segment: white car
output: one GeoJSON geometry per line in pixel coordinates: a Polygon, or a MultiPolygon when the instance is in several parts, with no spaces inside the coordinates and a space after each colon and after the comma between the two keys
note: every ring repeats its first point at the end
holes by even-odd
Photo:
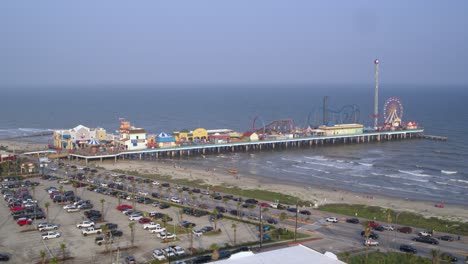
{"type": "Polygon", "coordinates": [[[155,259],[161,261],[166,259],[165,255],[164,254],[161,250],[157,249],[155,250],[154,250],[152,254],[155,259]]]}
{"type": "Polygon", "coordinates": [[[69,213],[75,212],[79,212],[80,210],[80,208],[68,208],[66,211],[69,213]]]}
{"type": "Polygon", "coordinates": [[[164,253],[168,258],[176,256],[175,255],[175,254],[172,249],[171,247],[166,247],[168,248],[164,248],[163,251],[164,253]]]}
{"type": "Polygon", "coordinates": [[[161,232],[157,234],[157,238],[158,237],[164,240],[165,239],[169,239],[176,238],[176,235],[168,232],[161,232]]]}
{"type": "Polygon", "coordinates": [[[65,210],[73,208],[76,208],[76,206],[72,204],[68,204],[68,205],[63,206],[64,211],[65,210]]]}
{"type": "Polygon", "coordinates": [[[56,230],[60,227],[58,226],[60,225],[54,224],[43,223],[38,225],[38,230],[41,232],[51,230],[56,230]]]}
{"type": "Polygon", "coordinates": [[[67,179],[63,179],[65,180],[59,180],[58,183],[61,184],[67,184],[71,182],[67,179]]]}
{"type": "Polygon", "coordinates": [[[176,203],[180,203],[181,202],[179,198],[177,197],[171,197],[170,201],[176,203]]]}
{"type": "Polygon", "coordinates": [[[61,236],[61,233],[56,231],[51,231],[53,232],[49,232],[42,234],[42,239],[45,240],[51,239],[53,238],[57,238],[61,236]]]}
{"type": "Polygon", "coordinates": [[[161,185],[160,184],[159,182],[155,181],[154,182],[153,180],[152,185],[157,186],[161,185]]]}
{"type": "Polygon", "coordinates": [[[95,225],[95,223],[91,221],[84,221],[82,222],[78,224],[77,223],[77,228],[86,228],[91,227],[95,225]]]}
{"type": "Polygon", "coordinates": [[[203,232],[199,230],[192,230],[193,235],[197,236],[198,237],[202,236],[203,234],[203,232]]]}
{"type": "Polygon", "coordinates": [[[433,234],[429,231],[422,231],[418,233],[419,236],[426,237],[431,237],[432,235],[433,234]]]}
{"type": "Polygon", "coordinates": [[[394,231],[394,226],[390,225],[384,225],[383,227],[385,230],[394,231]]]}
{"type": "Polygon", "coordinates": [[[181,256],[185,254],[185,250],[181,247],[176,245],[175,246],[171,246],[172,250],[177,256],[181,256]]]}
{"type": "Polygon", "coordinates": [[[144,191],[139,191],[138,194],[142,196],[147,196],[148,194],[148,192],[144,191]]]}
{"type": "Polygon", "coordinates": [[[153,229],[161,226],[159,225],[161,224],[158,224],[154,222],[151,222],[143,225],[143,229],[147,230],[148,229],[153,229]]]}
{"type": "Polygon", "coordinates": [[[379,244],[379,242],[375,240],[370,239],[366,239],[364,242],[364,245],[367,246],[378,246],[379,244]]]}
{"type": "Polygon", "coordinates": [[[133,214],[129,216],[129,220],[132,221],[138,220],[137,221],[141,219],[142,218],[144,217],[140,214],[133,214]]]}
{"type": "Polygon", "coordinates": [[[329,217],[325,219],[327,220],[325,221],[330,222],[337,223],[338,221],[336,217],[329,217]]]}

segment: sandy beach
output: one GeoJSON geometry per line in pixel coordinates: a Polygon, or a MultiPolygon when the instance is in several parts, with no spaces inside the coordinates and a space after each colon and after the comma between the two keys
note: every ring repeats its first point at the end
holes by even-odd
{"type": "Polygon", "coordinates": [[[48,148],[47,144],[34,143],[30,142],[19,141],[7,140],[0,140],[0,146],[8,147],[7,148],[8,150],[12,152],[14,151],[15,153],[26,152],[42,150],[47,150],[48,148]]]}
{"type": "Polygon", "coordinates": [[[97,163],[96,165],[111,170],[117,169],[127,171],[136,171],[141,174],[155,174],[166,175],[176,179],[180,179],[201,180],[210,185],[236,186],[243,189],[262,189],[292,195],[304,200],[313,201],[318,205],[334,203],[365,204],[393,209],[399,211],[404,211],[417,213],[429,217],[435,216],[436,217],[458,221],[468,222],[468,208],[446,204],[444,208],[436,208],[432,202],[407,200],[383,196],[372,196],[339,190],[328,190],[318,186],[312,188],[308,187],[306,188],[298,186],[279,184],[273,182],[261,183],[251,175],[238,174],[234,175],[230,174],[226,171],[222,171],[210,169],[203,170],[198,168],[190,167],[185,167],[174,162],[160,161],[144,161],[126,160],[124,161],[119,161],[115,164],[112,162],[97,163]]]}

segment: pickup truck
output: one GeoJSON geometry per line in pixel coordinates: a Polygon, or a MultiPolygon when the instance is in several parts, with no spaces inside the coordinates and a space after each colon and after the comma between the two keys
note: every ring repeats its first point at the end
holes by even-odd
{"type": "Polygon", "coordinates": [[[89,227],[89,228],[82,230],[82,235],[85,236],[93,234],[101,234],[102,230],[102,229],[91,227],[89,227]]]}
{"type": "Polygon", "coordinates": [[[94,222],[90,221],[84,221],[82,222],[78,224],[77,223],[77,228],[81,228],[79,229],[84,228],[92,227],[96,224],[94,222]]]}
{"type": "Polygon", "coordinates": [[[53,238],[57,238],[61,236],[61,233],[56,231],[52,231],[50,232],[49,232],[42,234],[42,238],[43,240],[47,240],[53,238]]]}
{"type": "Polygon", "coordinates": [[[158,227],[150,229],[149,230],[150,233],[155,233],[160,234],[158,233],[165,232],[166,230],[166,228],[158,226],[158,227]]]}
{"type": "Polygon", "coordinates": [[[156,227],[161,227],[159,226],[161,225],[154,222],[149,222],[151,223],[144,224],[143,227],[144,230],[158,228],[156,227]]]}

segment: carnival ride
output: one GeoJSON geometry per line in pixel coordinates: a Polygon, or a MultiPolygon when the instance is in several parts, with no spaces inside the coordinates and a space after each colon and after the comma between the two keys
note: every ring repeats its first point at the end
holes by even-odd
{"type": "Polygon", "coordinates": [[[257,115],[254,119],[252,125],[252,132],[256,132],[256,133],[265,135],[266,134],[270,135],[279,134],[286,134],[293,133],[295,129],[295,125],[293,120],[291,119],[286,119],[274,120],[269,123],[265,125],[262,118],[257,115]],[[262,127],[255,126],[257,125],[257,121],[262,123],[262,127]]]}
{"type": "Polygon", "coordinates": [[[383,114],[384,120],[383,129],[388,129],[397,128],[401,127],[403,115],[404,111],[403,106],[399,98],[397,97],[391,97],[386,100],[383,108],[384,112],[383,114]]]}

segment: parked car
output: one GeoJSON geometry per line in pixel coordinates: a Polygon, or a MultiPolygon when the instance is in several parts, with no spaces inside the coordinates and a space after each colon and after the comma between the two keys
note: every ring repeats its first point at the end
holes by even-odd
{"type": "Polygon", "coordinates": [[[308,210],[300,210],[299,213],[303,215],[311,215],[311,212],[308,210]]]}
{"type": "Polygon", "coordinates": [[[19,226],[30,225],[32,224],[33,220],[29,218],[22,218],[18,219],[17,223],[19,226]]]}
{"type": "Polygon", "coordinates": [[[272,224],[278,224],[278,221],[274,218],[270,217],[266,219],[267,223],[272,224]]]}
{"type": "Polygon", "coordinates": [[[447,241],[453,241],[454,239],[452,236],[448,235],[444,235],[437,238],[440,240],[447,241]]]}
{"type": "Polygon", "coordinates": [[[381,232],[385,231],[385,228],[382,226],[380,225],[374,228],[373,229],[377,231],[381,232]]]}
{"type": "Polygon", "coordinates": [[[165,260],[166,258],[164,254],[161,250],[157,249],[153,251],[152,255],[156,260],[161,261],[165,260]]]}
{"type": "Polygon", "coordinates": [[[56,231],[52,231],[42,234],[42,239],[45,240],[51,239],[53,238],[57,238],[61,236],[61,233],[56,231]]]}
{"type": "Polygon", "coordinates": [[[330,222],[337,223],[338,221],[336,217],[329,217],[325,219],[327,220],[325,221],[330,222]]]}
{"type": "Polygon", "coordinates": [[[204,233],[200,230],[192,230],[193,235],[197,236],[198,237],[202,236],[203,234],[204,233]]]}
{"type": "Polygon", "coordinates": [[[128,264],[136,264],[136,259],[132,256],[127,256],[125,259],[125,263],[128,264]]]}
{"type": "Polygon", "coordinates": [[[59,226],[58,224],[50,224],[46,223],[48,224],[38,225],[38,230],[41,232],[51,230],[56,230],[60,227],[59,226]]]}
{"type": "Polygon", "coordinates": [[[407,234],[412,233],[412,228],[410,227],[399,227],[401,228],[397,228],[397,231],[402,233],[406,233],[407,234]]]}
{"type": "Polygon", "coordinates": [[[118,205],[117,210],[122,211],[125,209],[130,209],[134,208],[130,205],[123,204],[119,206],[118,205]]]}
{"type": "Polygon", "coordinates": [[[403,251],[404,252],[416,254],[417,252],[417,250],[413,247],[409,245],[403,244],[401,245],[400,246],[400,251],[403,251]]]}
{"type": "Polygon", "coordinates": [[[412,240],[414,241],[421,242],[429,244],[433,244],[435,245],[439,244],[439,241],[437,239],[430,237],[418,236],[420,237],[414,237],[412,240]]]}
{"type": "MultiPolygon", "coordinates": [[[[372,231],[371,231],[369,235],[369,238],[376,240],[379,238],[379,235],[372,231]]],[[[365,231],[361,231],[361,236],[365,236],[365,231]]]]}
{"type": "Polygon", "coordinates": [[[124,233],[120,230],[118,230],[114,229],[110,231],[110,234],[114,237],[121,237],[123,234],[124,233]]]}
{"type": "Polygon", "coordinates": [[[392,231],[394,231],[394,226],[390,225],[385,225],[383,226],[385,230],[392,231]]]}
{"type": "Polygon", "coordinates": [[[346,221],[348,223],[359,224],[359,219],[355,218],[347,218],[346,221]]]}
{"type": "Polygon", "coordinates": [[[417,234],[420,236],[425,237],[430,237],[432,236],[432,232],[430,231],[421,231],[417,234]]]}
{"type": "Polygon", "coordinates": [[[10,258],[9,255],[2,253],[0,253],[0,261],[9,261],[10,258]]]}
{"type": "Polygon", "coordinates": [[[379,244],[379,242],[375,240],[371,239],[367,239],[364,241],[364,245],[367,246],[378,246],[379,244]]]}

